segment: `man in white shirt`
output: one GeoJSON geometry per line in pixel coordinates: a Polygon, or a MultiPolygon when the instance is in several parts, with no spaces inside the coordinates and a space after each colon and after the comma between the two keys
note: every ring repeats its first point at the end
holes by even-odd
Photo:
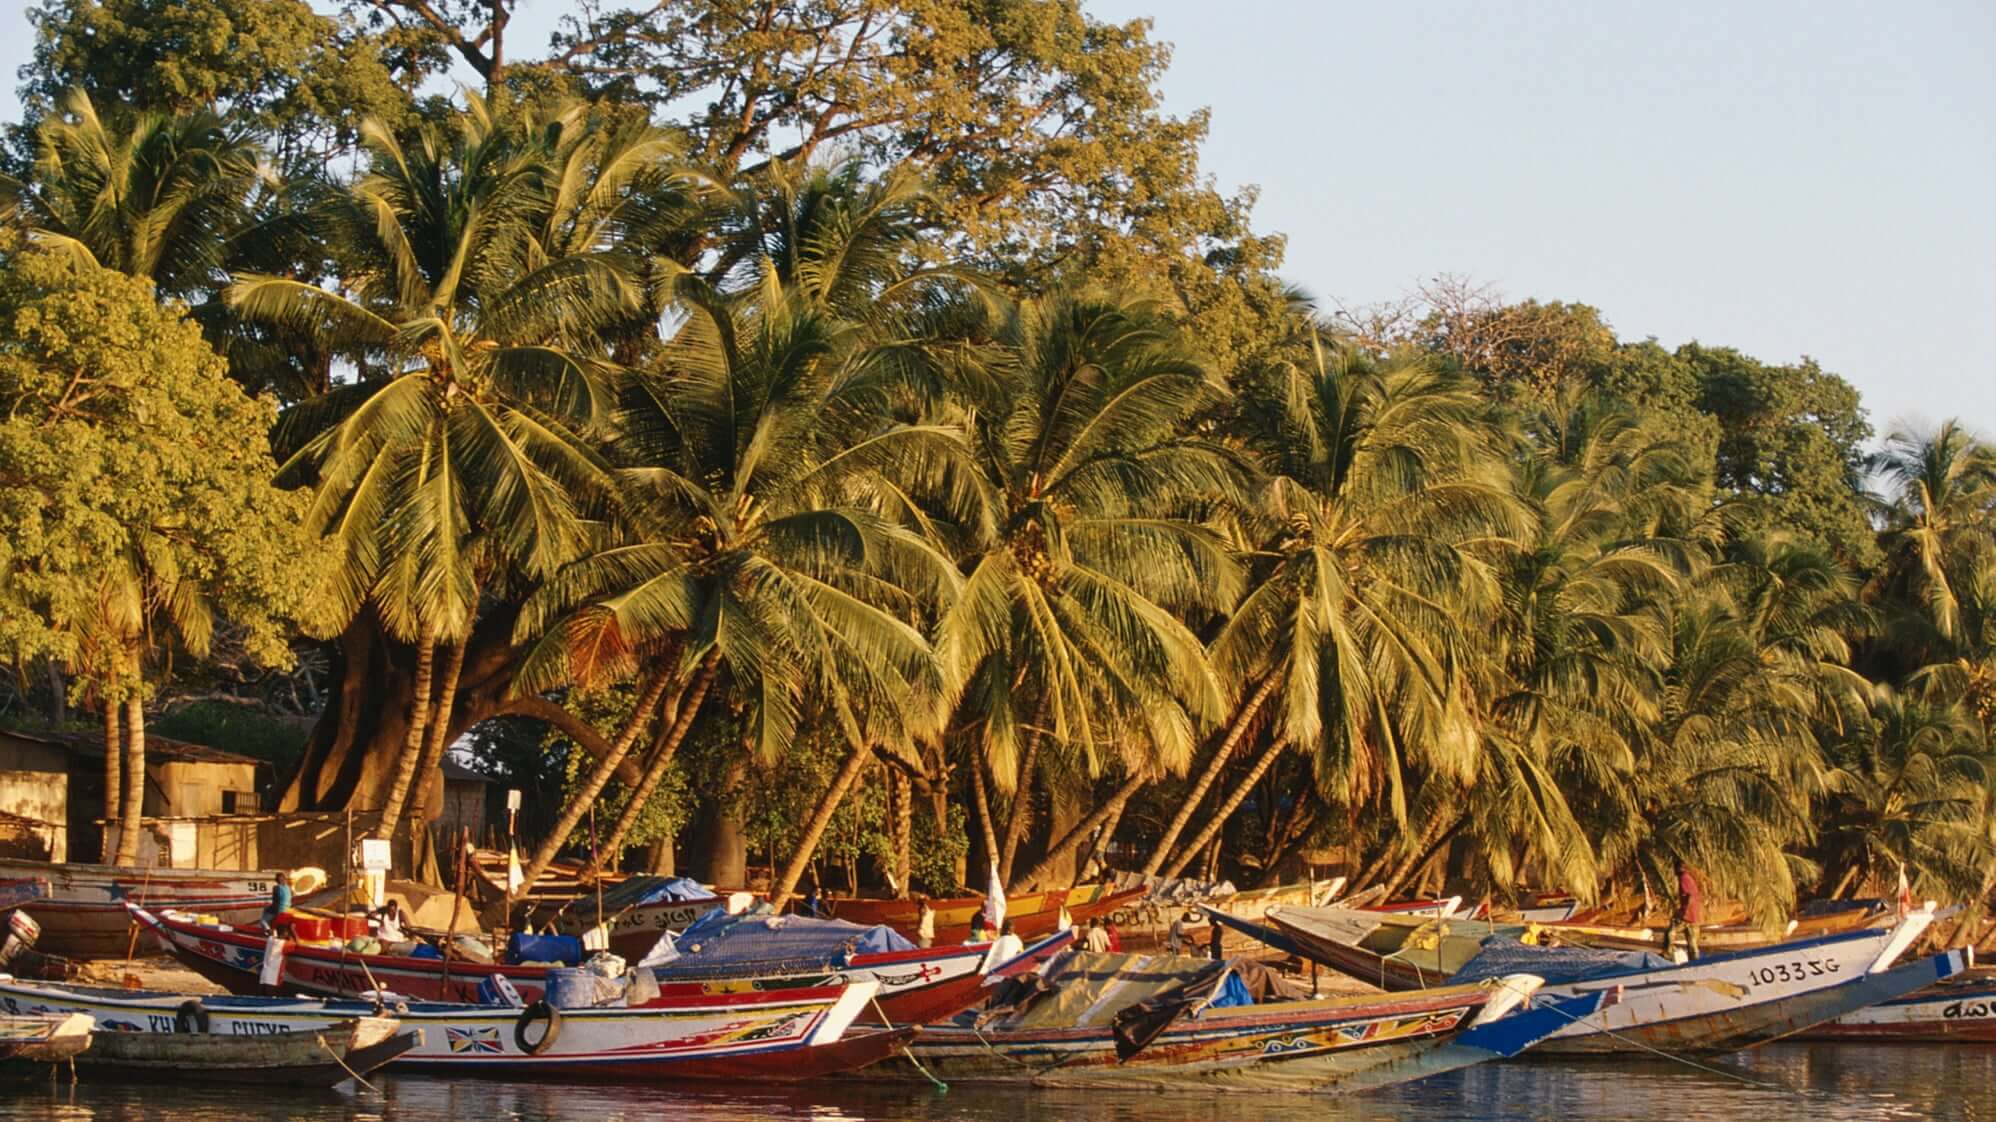
{"type": "Polygon", "coordinates": [[[1088,951],[1094,953],[1107,953],[1110,946],[1108,935],[1101,921],[1097,919],[1090,922],[1085,937],[1085,946],[1088,951]]]}

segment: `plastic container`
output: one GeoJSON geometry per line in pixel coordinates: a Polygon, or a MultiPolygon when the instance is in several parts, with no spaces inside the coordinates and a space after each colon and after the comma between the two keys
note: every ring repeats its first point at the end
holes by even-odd
{"type": "Polygon", "coordinates": [[[293,912],[289,912],[280,918],[280,923],[288,921],[294,937],[302,942],[321,943],[330,940],[332,932],[332,925],[327,919],[293,912]]]}
{"type": "Polygon", "coordinates": [[[546,975],[545,999],[556,1009],[593,1008],[616,999],[621,993],[621,987],[586,969],[564,968],[551,968],[546,975]]]}
{"type": "Polygon", "coordinates": [[[508,942],[508,960],[513,963],[538,962],[552,962],[575,967],[582,961],[582,943],[578,937],[563,935],[537,935],[514,932],[508,942]]]}

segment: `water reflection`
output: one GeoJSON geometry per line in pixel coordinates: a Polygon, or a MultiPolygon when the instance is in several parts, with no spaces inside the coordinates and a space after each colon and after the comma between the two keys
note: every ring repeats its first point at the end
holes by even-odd
{"type": "Polygon", "coordinates": [[[1227,1114],[1250,1115],[1259,1122],[1437,1122],[1444,1119],[1651,1122],[1667,1119],[1770,1122],[1806,1114],[1813,1122],[1857,1122],[1917,1118],[1996,1120],[1981,1098],[1996,1076],[1996,1046],[1780,1045],[1698,1070],[1670,1062],[1532,1062],[1483,1066],[1365,1097],[1349,1099],[1159,1093],[1114,1094],[957,1087],[942,1095],[926,1088],[835,1083],[793,1088],[723,1088],[694,1090],[402,1078],[377,1078],[380,1094],[358,1089],[307,1092],[282,1088],[219,1088],[41,1084],[0,1089],[0,1122],[31,1118],[56,1122],[220,1122],[238,1119],[296,1119],[305,1122],[379,1122],[445,1118],[545,1122],[737,1122],[1069,1122],[1204,1122],[1227,1114]]]}

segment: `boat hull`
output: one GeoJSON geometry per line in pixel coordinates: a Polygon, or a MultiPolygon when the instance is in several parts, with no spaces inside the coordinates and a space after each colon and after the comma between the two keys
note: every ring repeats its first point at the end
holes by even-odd
{"type": "MultiPolygon", "coordinates": [[[[47,953],[76,958],[124,957],[132,948],[134,933],[126,903],[153,908],[169,908],[216,917],[225,924],[254,921],[269,903],[275,873],[176,869],[144,869],[82,864],[58,864],[0,860],[0,878],[9,881],[39,879],[47,882],[46,895],[25,905],[42,930],[36,948],[47,953]]],[[[149,950],[152,944],[141,935],[142,945],[149,950]]]]}
{"type": "MultiPolygon", "coordinates": [[[[904,1031],[857,1033],[850,1047],[841,1047],[859,1010],[872,998],[871,983],[769,995],[747,992],[677,1000],[636,1008],[571,1009],[550,1017],[545,1010],[418,1002],[393,1010],[403,1027],[420,1030],[422,1040],[390,1063],[390,1071],[527,1075],[596,1080],[721,1080],[788,1081],[868,1062],[906,1041],[904,1031]]],[[[172,1033],[191,1020],[182,1011],[185,995],[0,981],[0,1007],[27,1012],[88,1012],[102,1029],[138,1033],[172,1033]]],[[[260,1036],[324,1031],[338,1021],[372,1014],[373,1006],[364,1002],[256,997],[211,997],[198,1000],[210,1034],[260,1036]]]]}
{"type": "MultiPolygon", "coordinates": [[[[1119,1058],[1115,1039],[1107,1026],[1011,1031],[946,1027],[927,1030],[911,1049],[914,1061],[891,1059],[861,1074],[866,1077],[923,1078],[919,1066],[946,1082],[1024,1083],[1056,1087],[1245,1089],[1318,1093],[1381,1085],[1447,1070],[1423,1060],[1470,1026],[1491,1000],[1491,990],[1459,988],[1450,992],[1359,1002],[1296,1002],[1212,1010],[1174,1025],[1128,1059],[1119,1058]]],[[[1460,1064],[1494,1057],[1495,1052],[1462,1051],[1445,1056],[1460,1064]]]]}
{"type": "Polygon", "coordinates": [[[1854,1040],[1913,1043],[1996,1043],[1996,980],[1985,976],[1963,983],[1953,982],[1927,988],[1907,996],[1869,1006],[1814,1027],[1799,1035],[1798,1040],[1854,1040]]]}
{"type": "Polygon", "coordinates": [[[402,1028],[393,1018],[362,1018],[320,1030],[285,1034],[251,1036],[209,1033],[160,1033],[107,1030],[94,1033],[90,1049],[76,1060],[78,1069],[87,1078],[137,1078],[152,1082],[328,1086],[366,1075],[421,1046],[422,1031],[402,1028]]]}
{"type": "Polygon", "coordinates": [[[1553,1035],[1536,1049],[1539,1055],[1653,1055],[1657,1050],[1675,1054],[1718,1054],[1752,1047],[1799,1032],[1873,1003],[1904,995],[1960,971],[1965,965],[1958,953],[1938,956],[1894,970],[1882,968],[1919,934],[1902,928],[1897,932],[1870,932],[1826,938],[1786,947],[1701,960],[1670,969],[1547,988],[1547,994],[1562,995],[1608,989],[1619,990],[1619,1002],[1553,1035]]]}

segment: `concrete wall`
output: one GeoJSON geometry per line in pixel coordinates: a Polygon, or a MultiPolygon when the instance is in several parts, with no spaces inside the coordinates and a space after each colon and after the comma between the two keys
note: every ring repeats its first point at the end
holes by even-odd
{"type": "Polygon", "coordinates": [[[195,817],[255,812],[257,769],[254,764],[199,762],[148,762],[148,777],[164,797],[165,804],[156,808],[152,804],[158,801],[149,789],[147,813],[177,817],[195,817]],[[224,807],[224,792],[237,792],[239,802],[233,807],[224,807]]]}

